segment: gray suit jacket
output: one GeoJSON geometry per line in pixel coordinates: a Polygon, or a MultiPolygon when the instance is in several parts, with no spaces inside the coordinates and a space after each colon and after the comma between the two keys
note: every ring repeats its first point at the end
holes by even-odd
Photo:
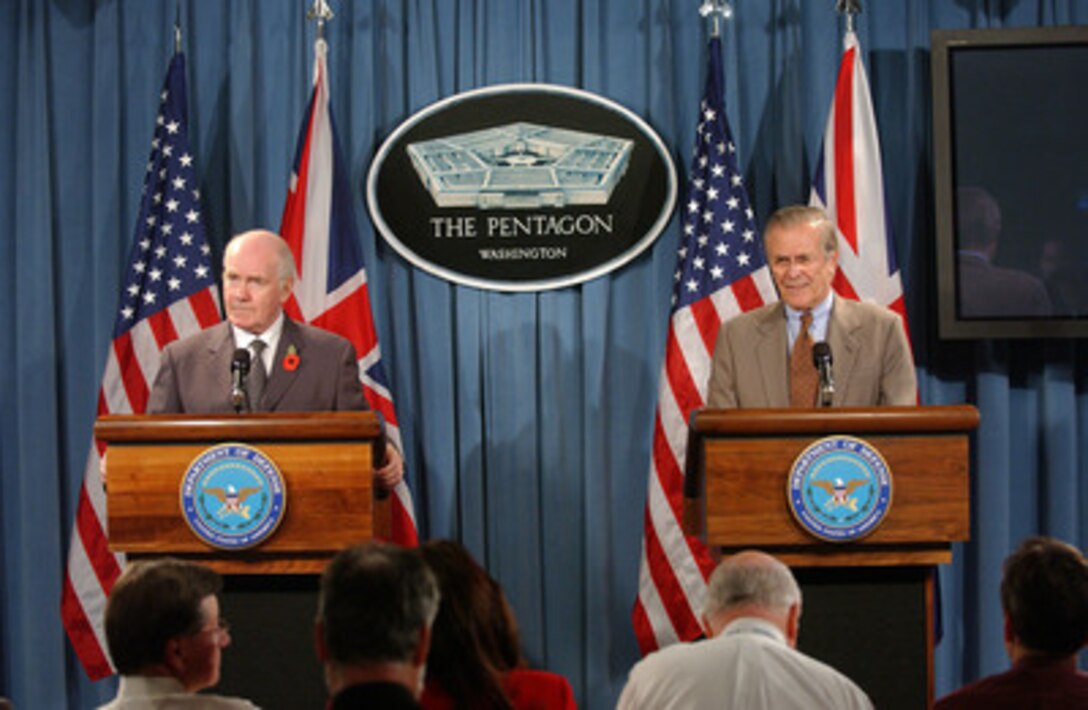
{"type": "MultiPolygon", "coordinates": [[[[899,316],[877,305],[846,300],[835,295],[827,331],[827,340],[832,352],[835,389],[832,405],[839,407],[861,407],[883,405],[917,405],[917,382],[911,351],[899,316]]],[[[777,302],[733,318],[721,326],[714,351],[707,403],[708,408],[756,408],[789,406],[788,364],[788,342],[784,306],[777,302]]]]}
{"type": "MultiPolygon", "coordinates": [[[[285,318],[282,332],[262,400],[264,411],[326,411],[366,409],[354,348],[349,341],[330,332],[285,318]],[[292,344],[298,357],[298,366],[293,372],[283,369],[284,358],[292,344]]],[[[212,414],[234,412],[230,399],[231,385],[231,360],[235,347],[230,325],[225,321],[189,337],[169,344],[164,348],[147,407],[148,413],[179,413],[212,414]]]]}

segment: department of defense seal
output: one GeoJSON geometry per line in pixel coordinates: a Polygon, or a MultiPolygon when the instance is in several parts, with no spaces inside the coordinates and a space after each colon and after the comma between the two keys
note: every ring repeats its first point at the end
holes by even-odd
{"type": "Polygon", "coordinates": [[[832,436],[813,442],[794,460],[787,483],[787,494],[792,514],[802,527],[816,537],[833,542],[847,542],[862,538],[873,532],[885,518],[891,506],[893,489],[891,472],[886,462],[876,449],[861,439],[848,436],[832,436]]]}
{"type": "Polygon", "coordinates": [[[286,505],[286,493],[283,478],[275,464],[260,449],[239,443],[228,443],[209,448],[196,457],[185,472],[180,488],[180,501],[183,514],[190,528],[200,539],[217,548],[230,550],[250,548],[260,544],[274,532],[283,518],[286,505]]]}

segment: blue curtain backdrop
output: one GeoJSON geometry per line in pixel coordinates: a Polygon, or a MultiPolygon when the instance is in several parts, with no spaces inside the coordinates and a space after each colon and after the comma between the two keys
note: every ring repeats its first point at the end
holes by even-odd
{"type": "MultiPolygon", "coordinates": [[[[380,241],[366,216],[362,187],[370,159],[382,139],[414,110],[457,92],[500,82],[551,82],[595,91],[638,112],[660,133],[686,173],[706,52],[697,0],[360,0],[333,3],[338,16],[327,29],[333,107],[350,167],[377,318],[405,437],[410,474],[422,535],[461,538],[505,586],[514,602],[530,661],[567,675],[583,707],[611,708],[637,652],[628,616],[635,593],[650,438],[678,232],[674,221],[650,251],[618,271],[576,287],[538,294],[496,294],[452,285],[413,268],[380,241]]],[[[173,47],[175,3],[140,0],[1,0],[0,5],[0,246],[0,457],[0,691],[23,708],[90,707],[113,693],[113,681],[89,684],[70,652],[57,613],[68,540],[146,159],[158,93],[173,47]]],[[[1088,0],[873,0],[857,22],[880,128],[891,217],[902,265],[925,404],[975,403],[983,415],[974,450],[972,541],[958,548],[941,581],[946,634],[936,657],[938,694],[1005,667],[998,588],[1001,560],[1021,537],[1043,531],[1083,545],[1088,534],[1088,501],[1080,481],[1088,472],[1088,351],[1084,342],[944,344],[935,338],[928,35],[932,28],[1009,27],[1088,23],[1088,0]]],[[[189,70],[190,128],[214,248],[238,230],[279,223],[295,138],[310,87],[314,28],[305,18],[307,0],[183,0],[181,14],[189,70]]],[[[760,223],[780,204],[804,201],[835,81],[843,29],[832,0],[734,0],[735,18],[723,28],[728,112],[760,223]]]]}

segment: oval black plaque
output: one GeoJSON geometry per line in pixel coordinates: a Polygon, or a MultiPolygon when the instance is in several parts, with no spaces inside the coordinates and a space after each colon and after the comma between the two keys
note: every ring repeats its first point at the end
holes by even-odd
{"type": "Polygon", "coordinates": [[[382,236],[405,258],[417,266],[443,278],[474,287],[506,291],[546,290],[577,284],[616,269],[646,249],[663,230],[674,208],[677,187],[674,165],[659,136],[633,112],[603,97],[568,87],[539,84],[509,84],[473,90],[436,102],[407,119],[383,143],[368,172],[367,205],[382,236]]]}

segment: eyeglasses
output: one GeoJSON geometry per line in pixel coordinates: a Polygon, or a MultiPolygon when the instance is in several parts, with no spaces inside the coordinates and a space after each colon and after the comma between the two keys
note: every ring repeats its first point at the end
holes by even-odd
{"type": "Polygon", "coordinates": [[[217,635],[230,634],[230,622],[224,618],[219,618],[217,624],[214,626],[210,626],[204,627],[194,633],[193,635],[198,635],[208,631],[215,631],[217,635]]]}

